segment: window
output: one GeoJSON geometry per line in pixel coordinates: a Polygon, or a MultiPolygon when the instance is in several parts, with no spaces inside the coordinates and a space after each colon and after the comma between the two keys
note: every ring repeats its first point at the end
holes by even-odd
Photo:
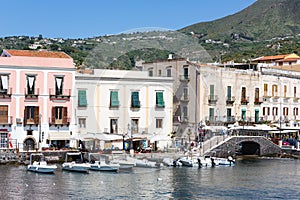
{"type": "Polygon", "coordinates": [[[3,123],[7,123],[8,121],[8,106],[6,105],[0,105],[0,122],[3,123]]]}
{"type": "Polygon", "coordinates": [[[163,92],[156,92],[156,107],[159,108],[164,108],[165,106],[163,95],[163,92]]]}
{"type": "Polygon", "coordinates": [[[24,112],[24,123],[27,124],[38,124],[39,122],[39,107],[35,106],[26,106],[24,112]]]}
{"type": "Polygon", "coordinates": [[[5,94],[7,94],[8,90],[8,82],[9,84],[8,77],[9,79],[8,75],[7,75],[1,74],[3,75],[0,75],[1,80],[0,83],[0,93],[5,94]]]}
{"type": "Polygon", "coordinates": [[[284,107],[283,110],[283,114],[284,116],[288,116],[288,107],[284,107]]]}
{"type": "Polygon", "coordinates": [[[209,108],[209,119],[210,121],[214,121],[214,108],[209,108]]]}
{"type": "Polygon", "coordinates": [[[183,106],[183,119],[186,123],[188,120],[188,107],[187,106],[183,106]]]}
{"type": "Polygon", "coordinates": [[[78,106],[81,107],[86,107],[87,105],[86,90],[78,90],[78,106]]]}
{"type": "Polygon", "coordinates": [[[255,102],[259,102],[259,88],[255,88],[255,102]]]}
{"type": "Polygon", "coordinates": [[[140,132],[139,131],[139,126],[138,128],[139,120],[140,119],[132,119],[131,122],[131,132],[132,134],[140,132]]]}
{"type": "Polygon", "coordinates": [[[110,119],[110,133],[116,133],[114,134],[118,133],[118,119],[110,119]]]}
{"type": "Polygon", "coordinates": [[[79,128],[86,128],[86,118],[79,118],[78,121],[79,128]]]}
{"type": "Polygon", "coordinates": [[[241,113],[241,115],[242,121],[246,121],[246,110],[244,108],[241,113]]]}
{"type": "Polygon", "coordinates": [[[227,110],[227,121],[232,121],[231,117],[232,115],[232,110],[233,109],[229,108],[227,110]]]}
{"type": "Polygon", "coordinates": [[[274,96],[278,96],[278,86],[276,85],[272,85],[272,94],[273,98],[274,96]]]}
{"type": "Polygon", "coordinates": [[[158,76],[162,76],[162,70],[158,70],[158,76]]]}
{"type": "Polygon", "coordinates": [[[277,107],[273,107],[272,111],[272,115],[275,116],[279,115],[278,114],[278,108],[277,107]]]}
{"type": "Polygon", "coordinates": [[[294,87],[294,98],[297,98],[297,87],[294,87]]]}
{"type": "Polygon", "coordinates": [[[215,100],[214,91],[214,85],[210,85],[210,100],[215,100]]]}
{"type": "Polygon", "coordinates": [[[118,91],[110,91],[110,107],[119,107],[119,106],[118,91]]]}
{"type": "Polygon", "coordinates": [[[189,71],[188,66],[184,66],[184,79],[187,80],[189,79],[189,71]]]}
{"type": "Polygon", "coordinates": [[[259,110],[257,109],[255,109],[255,123],[258,123],[259,121],[259,110]]]}
{"type": "Polygon", "coordinates": [[[0,148],[7,148],[8,147],[8,143],[6,142],[8,142],[7,133],[0,133],[0,148]]]}
{"type": "Polygon", "coordinates": [[[293,115],[296,116],[298,116],[298,108],[296,107],[294,107],[293,111],[293,115]]]}
{"type": "Polygon", "coordinates": [[[68,123],[68,119],[67,115],[68,117],[67,107],[64,107],[59,106],[55,107],[52,107],[52,120],[51,120],[53,124],[66,124],[68,123]]]}
{"type": "Polygon", "coordinates": [[[271,115],[270,114],[270,108],[268,107],[263,107],[263,116],[271,115]]]}
{"type": "Polygon", "coordinates": [[[242,91],[241,96],[242,101],[245,102],[247,100],[246,97],[246,87],[242,87],[242,91]]]}
{"type": "Polygon", "coordinates": [[[140,107],[139,92],[132,92],[131,95],[131,107],[134,108],[140,108],[140,107]]]}
{"type": "Polygon", "coordinates": [[[27,88],[26,92],[27,90],[26,94],[31,95],[35,94],[35,86],[36,76],[34,75],[27,75],[27,88]]]}
{"type": "Polygon", "coordinates": [[[268,96],[268,84],[264,84],[264,96],[268,96]]]}
{"type": "Polygon", "coordinates": [[[148,71],[149,78],[150,77],[154,76],[153,75],[153,70],[152,69],[148,71]]]}
{"type": "Polygon", "coordinates": [[[60,77],[55,77],[55,95],[63,95],[63,77],[59,76],[60,77]]]}
{"type": "Polygon", "coordinates": [[[157,118],[156,121],[156,128],[162,128],[163,119],[159,118],[157,118]]]}
{"type": "Polygon", "coordinates": [[[227,86],[227,100],[230,101],[231,101],[232,94],[231,93],[231,86],[227,86]]]}
{"type": "Polygon", "coordinates": [[[183,96],[184,100],[188,100],[188,87],[184,87],[183,90],[183,96]]]}
{"type": "Polygon", "coordinates": [[[167,77],[171,77],[172,76],[172,72],[171,68],[168,68],[167,71],[167,77]]]}
{"type": "Polygon", "coordinates": [[[284,94],[283,95],[285,99],[287,92],[287,85],[284,85],[284,94]]]}

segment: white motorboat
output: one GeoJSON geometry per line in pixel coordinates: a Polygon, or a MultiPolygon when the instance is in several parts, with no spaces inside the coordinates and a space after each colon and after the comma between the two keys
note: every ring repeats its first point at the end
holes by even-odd
{"type": "Polygon", "coordinates": [[[197,157],[194,157],[187,156],[183,157],[178,160],[182,165],[182,166],[187,167],[199,167],[199,163],[197,157]]]}
{"type": "Polygon", "coordinates": [[[135,165],[135,164],[136,163],[125,160],[117,159],[115,159],[109,162],[112,164],[119,164],[119,169],[120,171],[125,170],[132,170],[135,165]]]}
{"type": "Polygon", "coordinates": [[[235,164],[235,159],[231,156],[227,157],[229,158],[214,158],[215,160],[218,164],[218,165],[225,166],[234,166],[235,164]]]}
{"type": "Polygon", "coordinates": [[[57,166],[55,165],[48,165],[46,161],[45,160],[44,155],[41,153],[34,153],[30,155],[30,163],[27,167],[27,170],[30,171],[40,173],[54,173],[55,169],[57,169],[57,166]],[[34,157],[38,157],[38,161],[34,160],[34,157]]]}
{"type": "Polygon", "coordinates": [[[72,153],[68,152],[67,151],[65,161],[62,165],[62,170],[64,170],[74,172],[78,172],[87,173],[89,172],[90,164],[88,163],[84,163],[83,160],[82,154],[79,152],[72,153]]]}
{"type": "Polygon", "coordinates": [[[118,172],[120,167],[121,166],[117,163],[106,163],[105,158],[101,159],[101,154],[97,153],[89,153],[90,170],[100,171],[109,172],[118,172]],[[93,161],[92,156],[99,156],[99,160],[97,160],[93,163],[92,163],[93,161]]]}
{"type": "Polygon", "coordinates": [[[159,168],[161,165],[155,162],[147,160],[148,159],[144,159],[140,160],[140,159],[133,158],[129,157],[131,158],[127,158],[127,160],[135,164],[136,167],[154,168],[159,168]]]}

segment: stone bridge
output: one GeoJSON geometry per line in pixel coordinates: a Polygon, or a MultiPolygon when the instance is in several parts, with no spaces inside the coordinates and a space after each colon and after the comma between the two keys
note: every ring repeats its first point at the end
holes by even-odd
{"type": "Polygon", "coordinates": [[[251,155],[266,156],[277,155],[281,153],[281,148],[277,145],[263,136],[233,136],[227,138],[223,141],[204,152],[204,154],[208,154],[216,156],[225,157],[229,156],[230,155],[251,155]]]}

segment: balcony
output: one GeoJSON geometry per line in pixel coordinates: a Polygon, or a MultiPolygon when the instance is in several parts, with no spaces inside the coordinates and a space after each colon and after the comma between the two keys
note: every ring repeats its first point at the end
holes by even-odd
{"type": "Polygon", "coordinates": [[[233,106],[233,104],[235,101],[235,97],[229,96],[227,96],[226,99],[226,105],[229,106],[233,106]]]}
{"type": "Polygon", "coordinates": [[[241,100],[241,105],[247,105],[249,102],[249,97],[242,97],[241,100]]]}
{"type": "Polygon", "coordinates": [[[54,118],[50,117],[52,118],[49,118],[49,126],[53,126],[52,125],[56,126],[60,125],[61,126],[69,126],[70,122],[70,118],[66,117],[61,118],[63,119],[59,119],[52,117],[54,118]]]}
{"type": "Polygon", "coordinates": [[[216,103],[218,99],[219,98],[215,95],[209,95],[208,98],[208,104],[211,105],[216,105],[216,103]]]}
{"type": "Polygon", "coordinates": [[[69,101],[71,96],[71,89],[65,89],[61,91],[56,91],[53,89],[49,89],[49,94],[50,100],[60,100],[69,101]]]}
{"type": "Polygon", "coordinates": [[[189,102],[189,96],[187,95],[183,95],[180,100],[182,102],[189,102]]]}
{"type": "Polygon", "coordinates": [[[10,116],[1,115],[0,118],[0,125],[4,126],[7,125],[11,126],[13,123],[13,118],[14,117],[10,116]]]}
{"type": "Polygon", "coordinates": [[[188,75],[180,75],[180,81],[183,82],[189,82],[190,80],[190,76],[188,75]]]}
{"type": "Polygon", "coordinates": [[[0,99],[10,99],[12,94],[12,88],[7,89],[1,90],[0,91],[0,99]]]}
{"type": "Polygon", "coordinates": [[[39,119],[38,118],[34,119],[30,118],[31,119],[24,119],[24,123],[25,127],[27,125],[38,125],[39,123],[39,119]]]}
{"type": "Polygon", "coordinates": [[[254,105],[259,105],[263,103],[263,98],[255,98],[254,101],[254,105]]]}
{"type": "Polygon", "coordinates": [[[29,90],[25,88],[24,90],[25,98],[28,99],[37,99],[39,95],[39,88],[32,90],[34,91],[29,91],[29,90]]]}

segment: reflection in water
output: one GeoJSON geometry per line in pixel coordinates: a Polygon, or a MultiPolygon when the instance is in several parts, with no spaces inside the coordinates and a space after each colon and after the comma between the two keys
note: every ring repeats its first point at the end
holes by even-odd
{"type": "Polygon", "coordinates": [[[291,199],[298,199],[298,195],[300,190],[300,184],[298,180],[300,177],[300,161],[294,160],[264,159],[256,159],[258,160],[238,161],[235,167],[227,167],[205,168],[201,169],[195,168],[164,168],[160,170],[156,169],[136,168],[130,173],[104,173],[92,171],[88,174],[75,173],[62,171],[59,167],[54,175],[38,174],[31,172],[27,172],[25,166],[0,166],[0,175],[1,199],[106,199],[272,199],[276,198],[291,199]]]}

